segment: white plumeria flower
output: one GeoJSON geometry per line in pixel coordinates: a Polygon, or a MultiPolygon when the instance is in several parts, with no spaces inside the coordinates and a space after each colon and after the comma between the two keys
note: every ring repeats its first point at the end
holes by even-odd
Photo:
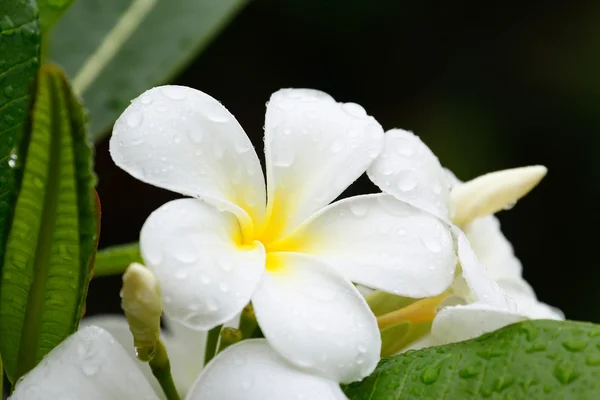
{"type": "Polygon", "coordinates": [[[352,197],[326,206],[367,169],[383,147],[383,130],[357,103],[339,104],[327,94],[312,90],[281,90],[272,95],[267,107],[265,123],[266,191],[259,161],[247,136],[233,116],[215,99],[195,89],[168,85],[149,90],[133,102],[116,122],[109,146],[114,163],[142,181],[195,198],[175,200],[159,208],[149,218],[141,231],[141,251],[146,265],[159,277],[166,315],[196,329],[209,329],[231,319],[251,300],[261,329],[273,348],[292,363],[339,382],[350,382],[367,376],[377,364],[381,343],[375,318],[351,281],[404,296],[423,297],[442,293],[452,281],[455,264],[451,233],[438,219],[384,194],[352,197]]]}
{"type": "MultiPolygon", "coordinates": [[[[94,326],[88,326],[73,334],[50,352],[37,366],[18,381],[10,400],[54,400],[58,399],[115,400],[154,400],[165,399],[164,395],[156,393],[138,366],[144,364],[131,358],[130,354],[104,329],[94,326]]],[[[193,385],[185,400],[276,400],[294,398],[302,398],[320,400],[339,400],[346,399],[337,383],[322,377],[312,375],[297,369],[271,349],[266,340],[250,340],[230,347],[211,362],[193,385]]],[[[202,355],[193,353],[194,347],[187,350],[202,360],[202,355]]]]}
{"type": "Polygon", "coordinates": [[[546,167],[538,166],[520,168],[487,174],[466,183],[459,182],[450,171],[443,168],[437,158],[425,144],[411,132],[396,129],[386,132],[385,145],[381,154],[368,170],[369,178],[384,191],[407,203],[436,216],[450,225],[456,241],[462,273],[454,282],[449,291],[450,295],[441,305],[433,321],[431,334],[409,347],[417,348],[469,339],[526,318],[563,318],[560,312],[538,301],[533,291],[523,278],[521,265],[514,255],[512,247],[501,233],[498,221],[491,214],[511,205],[531,190],[546,174],[546,167]],[[466,230],[467,237],[456,224],[466,230]],[[483,262],[483,266],[478,260],[478,256],[483,262]],[[470,239],[475,251],[471,248],[470,239]]]}

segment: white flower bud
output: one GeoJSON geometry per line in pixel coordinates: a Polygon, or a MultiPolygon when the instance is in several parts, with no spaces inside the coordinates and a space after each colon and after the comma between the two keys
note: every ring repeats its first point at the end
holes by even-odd
{"type": "Polygon", "coordinates": [[[137,349],[153,350],[160,336],[160,319],[162,312],[162,303],[158,283],[154,274],[148,269],[141,265],[133,262],[127,269],[123,276],[123,286],[120,294],[122,299],[121,306],[124,312],[134,339],[134,344],[137,349]]]}
{"type": "Polygon", "coordinates": [[[453,222],[457,225],[465,225],[474,220],[511,207],[536,186],[547,173],[546,166],[529,166],[526,167],[504,170],[486,174],[453,188],[450,195],[455,211],[453,222]]]}

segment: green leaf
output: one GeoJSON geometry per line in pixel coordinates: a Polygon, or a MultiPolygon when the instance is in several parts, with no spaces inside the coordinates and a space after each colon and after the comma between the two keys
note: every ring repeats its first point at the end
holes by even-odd
{"type": "Polygon", "coordinates": [[[200,52],[248,0],[135,0],[131,1],[113,0],[80,0],[74,4],[54,29],[49,58],[62,65],[72,78],[76,92],[82,94],[92,116],[91,135],[94,140],[99,140],[132,99],[151,87],[168,81],[200,52]]]}
{"type": "Polygon", "coordinates": [[[18,0],[3,0],[0,4],[0,260],[2,260],[5,251],[6,239],[11,227],[11,217],[19,188],[19,172],[18,147],[28,118],[28,114],[33,92],[33,85],[39,65],[40,41],[40,34],[37,8],[34,1],[22,2],[18,0]]]}
{"type": "Polygon", "coordinates": [[[22,143],[20,157],[22,164],[20,186],[2,261],[2,273],[0,277],[0,349],[6,374],[13,383],[32,368],[52,349],[76,329],[84,308],[84,302],[98,235],[98,217],[97,200],[94,190],[95,178],[92,172],[92,152],[86,137],[84,112],[74,97],[62,72],[54,66],[45,66],[40,70],[28,135],[22,143]]]}
{"type": "Polygon", "coordinates": [[[361,382],[350,384],[344,389],[350,400],[417,399],[421,400],[430,399],[434,400],[453,399],[463,400],[484,398],[495,399],[527,400],[544,399],[553,400],[558,399],[591,400],[600,398],[600,326],[587,323],[537,320],[518,323],[469,341],[409,352],[390,358],[383,359],[373,374],[361,382]]]}
{"type": "Polygon", "coordinates": [[[94,270],[94,277],[99,277],[113,275],[122,274],[131,263],[135,262],[143,264],[143,261],[140,254],[139,244],[137,242],[128,244],[113,246],[99,250],[96,256],[94,270]]]}
{"type": "Polygon", "coordinates": [[[75,0],[37,0],[39,8],[40,14],[40,21],[43,33],[45,34],[59,21],[60,17],[64,14],[74,1],[75,0]]]}

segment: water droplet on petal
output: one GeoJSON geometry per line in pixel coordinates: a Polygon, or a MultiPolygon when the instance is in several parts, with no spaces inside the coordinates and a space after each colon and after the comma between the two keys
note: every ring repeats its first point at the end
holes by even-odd
{"type": "Polygon", "coordinates": [[[133,111],[128,114],[128,115],[126,119],[127,125],[132,128],[135,128],[141,125],[143,118],[142,114],[137,111],[133,111]]]}
{"type": "Polygon", "coordinates": [[[406,176],[401,177],[398,183],[398,187],[401,191],[406,192],[413,190],[418,184],[418,180],[414,176],[408,175],[404,175],[406,176]]]}
{"type": "Polygon", "coordinates": [[[204,106],[203,110],[205,114],[208,119],[214,122],[221,123],[225,123],[229,121],[230,117],[228,113],[224,107],[217,103],[208,103],[204,106]]]}
{"type": "Polygon", "coordinates": [[[204,135],[203,131],[199,127],[195,127],[195,128],[190,130],[188,133],[189,136],[193,143],[201,143],[204,137],[204,135]]]}
{"type": "Polygon", "coordinates": [[[331,146],[331,151],[334,153],[338,153],[344,149],[344,142],[337,140],[333,142],[331,146]]]}
{"type": "Polygon", "coordinates": [[[162,90],[163,95],[168,98],[174,100],[184,100],[187,96],[186,89],[182,87],[174,86],[163,86],[161,92],[162,90]]]}
{"type": "Polygon", "coordinates": [[[349,102],[342,105],[342,108],[350,115],[357,118],[363,118],[368,115],[367,114],[364,108],[358,104],[349,102]]]}

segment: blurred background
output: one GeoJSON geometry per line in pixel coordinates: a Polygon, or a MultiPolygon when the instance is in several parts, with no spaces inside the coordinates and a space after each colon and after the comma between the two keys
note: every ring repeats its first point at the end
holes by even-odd
{"type": "MultiPolygon", "coordinates": [[[[600,3],[570,3],[524,2],[514,7],[500,6],[434,2],[331,0],[257,0],[247,3],[206,49],[172,82],[201,89],[222,102],[242,124],[262,157],[262,132],[265,104],[271,93],[282,87],[303,87],[321,89],[339,100],[359,103],[387,129],[398,127],[414,131],[459,178],[466,180],[489,171],[533,164],[544,164],[550,169],[545,181],[512,209],[499,214],[502,226],[524,266],[524,277],[532,283],[540,299],[562,309],[569,319],[600,322],[599,259],[596,227],[600,227],[600,214],[596,205],[600,192],[600,136],[600,3]]],[[[112,165],[106,139],[97,147],[96,159],[103,213],[100,247],[136,241],[141,227],[149,213],[176,195],[142,184],[112,165]]],[[[87,304],[89,314],[118,311],[120,277],[94,279],[87,304]]],[[[347,193],[374,191],[367,179],[361,179],[347,193]]]]}

